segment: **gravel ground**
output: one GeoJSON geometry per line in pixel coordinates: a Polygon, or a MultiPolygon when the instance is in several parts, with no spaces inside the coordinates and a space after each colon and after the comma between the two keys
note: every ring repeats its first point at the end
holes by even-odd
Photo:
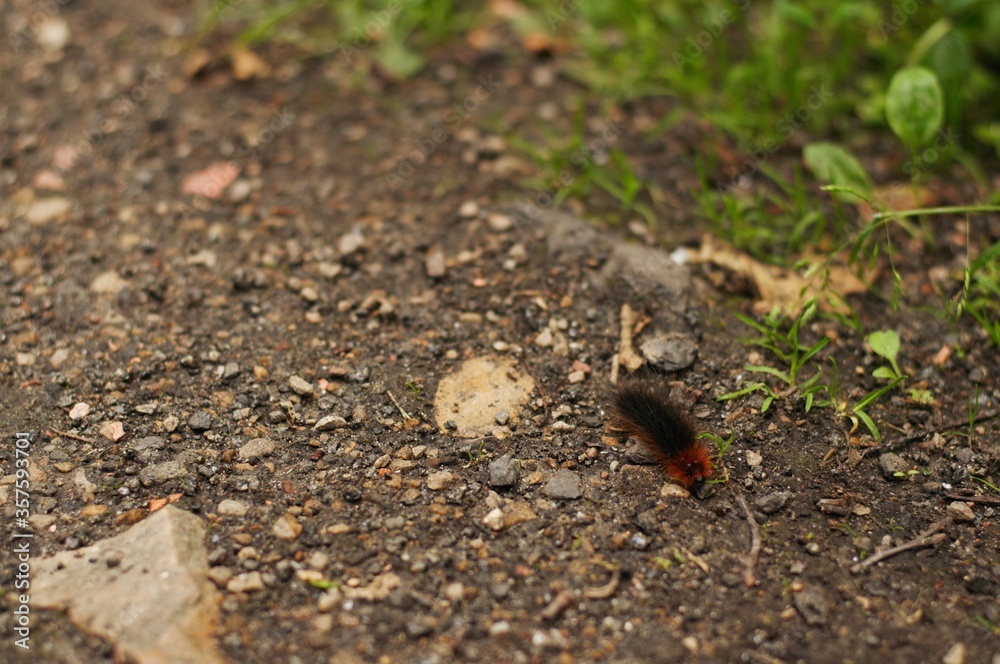
{"type": "MultiPolygon", "coordinates": [[[[17,554],[0,556],[2,660],[51,662],[164,661],[329,662],[1000,662],[1000,526],[996,496],[970,476],[998,483],[998,359],[973,326],[943,324],[919,306],[895,315],[872,297],[855,302],[866,329],[899,329],[904,370],[938,398],[932,408],[895,396],[873,409],[887,440],[874,448],[827,411],[784,400],[761,415],[759,398],[720,402],[715,398],[745,385],[744,364],[761,362],[732,316],[752,302],[734,275],[703,265],[676,265],[636,228],[604,230],[579,220],[583,210],[554,213],[519,184],[533,167],[487,127],[542,123],[570,87],[554,62],[502,58],[458,44],[405,85],[356,75],[334,61],[296,60],[279,45],[266,50],[270,71],[258,80],[236,80],[228,64],[187,50],[195,18],[176,3],[35,5],[18,1],[0,7],[7,30],[34,11],[49,15],[47,26],[0,50],[6,104],[0,112],[0,281],[5,302],[0,323],[0,420],[3,424],[0,493],[5,540],[31,532],[31,651],[17,647],[17,554]],[[669,483],[606,422],[606,385],[619,344],[623,304],[640,320],[636,344],[705,431],[733,437],[709,496],[699,501],[669,483]],[[17,432],[28,432],[30,518],[17,523],[17,432]],[[852,566],[908,541],[918,546],[860,570],[852,566]],[[746,563],[755,535],[762,545],[752,570],[746,563]],[[969,431],[966,411],[971,398],[980,418],[969,431]]],[[[699,128],[685,124],[647,148],[642,160],[680,210],[665,230],[667,250],[698,237],[688,216],[699,128]]],[[[868,375],[879,360],[851,330],[824,320],[809,332],[834,336],[834,355],[859,396],[875,385],[868,375]]],[[[593,136],[635,147],[651,105],[592,120],[593,136]]],[[[927,257],[913,254],[896,267],[919,267],[927,257]]],[[[903,287],[919,298],[921,281],[903,287]]]]}

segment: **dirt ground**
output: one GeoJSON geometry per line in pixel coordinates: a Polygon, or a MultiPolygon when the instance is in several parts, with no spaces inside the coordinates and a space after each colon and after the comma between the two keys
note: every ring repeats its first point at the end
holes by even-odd
{"type": "MultiPolygon", "coordinates": [[[[761,416],[759,397],[718,403],[716,397],[744,386],[751,352],[733,312],[749,312],[752,296],[724,272],[698,265],[679,269],[677,285],[615,287],[601,278],[610,247],[645,242],[622,226],[573,237],[554,236],[552,222],[511,213],[519,203],[547,200],[522,184],[534,165],[497,137],[513,126],[568,127],[572,83],[559,76],[560,62],[452,46],[436,54],[428,71],[403,84],[361,74],[332,59],[296,59],[280,45],[262,51],[273,71],[258,80],[236,81],[227,63],[211,63],[196,76],[185,70],[195,18],[181,3],[80,2],[34,8],[64,20],[70,33],[1,48],[0,237],[0,417],[5,442],[24,430],[36,434],[32,457],[47,479],[35,482],[32,512],[52,517],[35,536],[36,556],[78,548],[123,531],[163,497],[207,520],[210,566],[261,573],[262,588],[232,592],[223,581],[216,643],[233,662],[1000,662],[1000,528],[997,501],[952,505],[954,492],[992,493],[972,475],[999,483],[997,355],[974,325],[937,320],[927,268],[956,265],[965,234],[942,225],[939,247],[900,252],[906,308],[896,313],[872,294],[853,299],[865,329],[899,330],[903,370],[936,396],[934,406],[917,405],[900,392],[872,408],[886,439],[876,448],[825,409],[804,412],[801,401],[781,401],[761,416]],[[690,335],[697,349],[693,364],[667,375],[703,430],[735,438],[721,462],[729,479],[703,500],[660,493],[665,481],[608,428],[605,393],[625,302],[656,330],[690,335]],[[504,357],[535,382],[526,408],[496,435],[463,440],[433,417],[437,385],[468,358],[504,357]],[[331,595],[301,570],[352,588],[392,572],[400,586],[372,601],[324,602],[331,595]],[[853,573],[851,567],[876,551],[908,542],[945,518],[941,539],[853,573]],[[206,187],[238,177],[216,199],[182,192],[192,173],[226,162],[206,187]],[[505,455],[519,460],[520,480],[509,489],[491,485],[490,463],[505,455]],[[512,504],[526,505],[536,517],[495,531],[483,518],[512,504]],[[761,546],[751,587],[744,582],[751,532],[741,495],[759,524],[761,546]],[[560,468],[579,478],[580,498],[562,497],[548,482],[560,468]],[[894,451],[913,472],[887,478],[878,460],[894,451]],[[236,452],[260,437],[276,442],[268,455],[247,459],[236,452]],[[292,538],[277,537],[271,525],[288,513],[302,526],[292,538]],[[250,508],[242,518],[220,517],[217,506],[229,498],[250,508]],[[70,477],[82,467],[96,495],[83,500],[70,477]],[[170,477],[150,478],[144,467],[177,460],[170,477]],[[413,169],[399,165],[421,145],[430,155],[413,169]],[[317,432],[315,423],[328,415],[346,420],[338,429],[317,432]],[[980,419],[967,434],[970,398],[980,419]],[[538,344],[544,329],[557,341],[538,344]]],[[[660,240],[667,252],[700,236],[691,195],[702,127],[690,122],[647,145],[639,132],[666,102],[652,101],[591,117],[590,134],[621,145],[665,192],[676,217],[662,220],[660,240]]],[[[115,645],[81,632],[57,611],[36,612],[31,653],[13,647],[11,612],[0,617],[3,661],[113,662],[115,645]]],[[[855,398],[876,385],[869,372],[880,363],[857,332],[821,319],[809,334],[834,334],[833,353],[855,398]]],[[[5,550],[0,571],[5,602],[13,607],[16,564],[5,550]]],[[[35,7],[19,0],[0,7],[5,31],[35,7]]],[[[2,496],[5,540],[14,527],[10,492],[2,496]]],[[[0,454],[7,485],[14,465],[13,443],[0,454]]],[[[942,182],[943,198],[961,196],[961,184],[942,182]]],[[[979,240],[997,241],[996,219],[979,240]]]]}

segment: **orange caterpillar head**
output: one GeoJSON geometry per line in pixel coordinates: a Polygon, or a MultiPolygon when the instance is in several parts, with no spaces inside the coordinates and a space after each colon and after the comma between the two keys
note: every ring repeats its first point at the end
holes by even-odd
{"type": "Polygon", "coordinates": [[[708,452],[699,443],[677,451],[672,458],[662,460],[663,468],[666,474],[682,483],[688,489],[700,487],[707,480],[711,478],[713,474],[711,460],[708,452]]]}

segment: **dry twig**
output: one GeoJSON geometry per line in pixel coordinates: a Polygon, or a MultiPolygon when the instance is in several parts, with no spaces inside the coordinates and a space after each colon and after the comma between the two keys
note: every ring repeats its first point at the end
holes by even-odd
{"type": "Polygon", "coordinates": [[[564,590],[558,593],[548,605],[539,613],[539,617],[544,620],[554,620],[572,604],[577,596],[572,592],[564,590]]]}
{"type": "Polygon", "coordinates": [[[637,317],[633,309],[627,303],[622,305],[620,316],[621,335],[618,355],[620,364],[626,368],[630,373],[636,371],[643,363],[642,358],[635,352],[633,344],[633,337],[634,329],[637,317]]]}
{"type": "Polygon", "coordinates": [[[932,525],[914,539],[901,545],[880,551],[878,551],[868,558],[851,567],[851,572],[856,574],[881,561],[906,551],[937,545],[947,539],[947,534],[936,532],[953,522],[949,516],[932,525]]]}
{"type": "Polygon", "coordinates": [[[944,494],[948,498],[959,501],[984,504],[994,506],[1000,506],[1000,497],[988,496],[968,496],[957,493],[948,493],[944,494]]]}
{"type": "Polygon", "coordinates": [[[68,432],[62,431],[51,427],[50,431],[58,435],[75,440],[93,445],[98,444],[94,440],[75,434],[68,432]]]}
{"type": "MultiPolygon", "coordinates": [[[[926,437],[932,436],[936,433],[942,433],[959,429],[970,424],[967,418],[963,420],[958,420],[937,430],[925,430],[885,445],[884,449],[888,451],[895,451],[911,443],[921,440],[926,437]]],[[[972,420],[971,424],[976,424],[996,418],[1000,414],[1000,410],[995,410],[981,413],[972,420]]]]}
{"type": "Polygon", "coordinates": [[[386,393],[397,408],[404,419],[404,420],[408,420],[412,419],[410,415],[404,410],[391,392],[392,391],[387,390],[386,393]]]}
{"type": "Polygon", "coordinates": [[[584,597],[590,599],[606,599],[611,597],[616,591],[621,580],[621,569],[615,568],[612,573],[612,578],[607,584],[598,587],[586,588],[583,592],[584,597]]]}
{"type": "Polygon", "coordinates": [[[744,561],[745,569],[744,578],[744,582],[748,587],[752,587],[756,584],[756,580],[754,571],[758,558],[761,545],[761,536],[759,527],[753,515],[740,490],[734,486],[733,491],[736,500],[745,512],[751,532],[751,547],[744,561]]]}

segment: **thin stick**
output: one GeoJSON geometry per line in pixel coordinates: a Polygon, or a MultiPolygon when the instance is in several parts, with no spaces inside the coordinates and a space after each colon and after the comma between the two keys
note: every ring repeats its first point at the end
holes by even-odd
{"type": "Polygon", "coordinates": [[[607,599],[614,595],[621,581],[621,569],[615,568],[612,573],[612,577],[607,584],[603,586],[586,588],[583,592],[583,596],[589,599],[607,599]]]}
{"type": "Polygon", "coordinates": [[[633,331],[636,320],[636,314],[629,304],[626,303],[621,306],[620,319],[621,331],[620,336],[619,355],[619,362],[632,373],[644,364],[642,358],[637,355],[633,346],[633,331]]]}
{"type": "MultiPolygon", "coordinates": [[[[952,423],[934,431],[923,431],[891,443],[886,444],[886,449],[894,450],[937,433],[941,433],[955,430],[970,424],[968,417],[966,419],[952,423]]],[[[979,415],[972,420],[971,424],[976,424],[993,419],[1000,415],[1000,411],[989,411],[979,415]]]]}
{"type": "Polygon", "coordinates": [[[707,575],[710,573],[710,568],[708,564],[701,558],[694,554],[687,548],[682,548],[682,552],[697,566],[707,575]]]}
{"type": "Polygon", "coordinates": [[[745,568],[744,577],[744,582],[747,587],[752,587],[756,584],[756,580],[754,571],[758,558],[761,546],[761,536],[759,527],[753,515],[740,490],[733,485],[733,493],[736,500],[745,512],[751,532],[751,547],[744,561],[745,568]]]}
{"type": "Polygon", "coordinates": [[[96,445],[96,441],[87,438],[79,435],[68,432],[62,431],[51,427],[50,431],[60,436],[66,437],[75,440],[93,445],[96,445]]]}
{"type": "Polygon", "coordinates": [[[412,419],[410,415],[403,409],[390,390],[386,390],[386,393],[397,408],[404,419],[407,420],[412,419]]]}
{"type": "Polygon", "coordinates": [[[984,504],[996,506],[1000,506],[1000,497],[986,496],[966,496],[954,493],[943,494],[948,498],[959,501],[984,504]]]}
{"type": "Polygon", "coordinates": [[[945,533],[936,532],[952,522],[949,516],[932,525],[914,539],[898,546],[876,552],[868,558],[850,568],[851,572],[856,574],[881,561],[910,550],[936,545],[948,538],[945,533]]]}
{"type": "Polygon", "coordinates": [[[555,596],[551,602],[537,615],[541,620],[554,620],[572,604],[576,600],[576,595],[572,592],[564,590],[555,596]]]}

